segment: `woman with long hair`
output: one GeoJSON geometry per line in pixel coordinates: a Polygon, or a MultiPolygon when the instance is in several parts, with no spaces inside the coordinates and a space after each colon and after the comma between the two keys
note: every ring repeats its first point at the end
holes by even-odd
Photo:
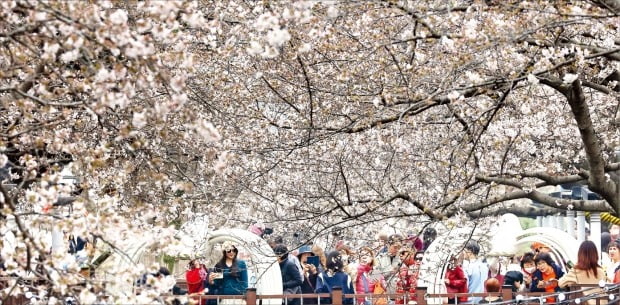
{"type": "MultiPolygon", "coordinates": [[[[187,284],[188,292],[196,301],[199,299],[199,295],[204,294],[205,282],[206,278],[207,280],[208,272],[204,265],[200,263],[199,259],[192,259],[187,266],[187,270],[185,275],[187,284]]],[[[206,299],[202,299],[200,303],[204,305],[206,304],[206,299]]]]}
{"type": "Polygon", "coordinates": [[[209,284],[214,287],[219,295],[241,295],[245,293],[248,287],[248,275],[246,262],[240,259],[237,259],[238,251],[237,247],[231,241],[227,241],[222,244],[222,257],[219,262],[215,265],[214,271],[209,277],[209,284]]]}
{"type": "MultiPolygon", "coordinates": [[[[592,241],[587,240],[582,242],[578,251],[578,259],[577,264],[558,280],[558,286],[564,288],[570,285],[591,284],[598,284],[602,281],[605,281],[605,274],[602,268],[598,263],[598,252],[596,246],[592,241]]],[[[583,292],[586,295],[596,292],[597,288],[583,292]]],[[[588,300],[588,304],[592,305],[596,304],[596,300],[588,300]]]]}

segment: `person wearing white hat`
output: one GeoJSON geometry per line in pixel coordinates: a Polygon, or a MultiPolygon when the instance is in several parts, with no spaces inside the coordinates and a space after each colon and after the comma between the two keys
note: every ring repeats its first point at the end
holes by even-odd
{"type": "Polygon", "coordinates": [[[215,266],[215,272],[211,273],[209,277],[209,284],[215,286],[219,295],[241,295],[245,293],[248,287],[248,275],[246,262],[240,259],[237,259],[238,249],[236,245],[229,241],[225,241],[222,245],[222,258],[215,266]]]}

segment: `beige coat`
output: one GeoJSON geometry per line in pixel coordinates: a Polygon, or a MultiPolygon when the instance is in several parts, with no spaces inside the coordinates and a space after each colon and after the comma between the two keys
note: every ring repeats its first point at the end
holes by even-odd
{"type": "MultiPolygon", "coordinates": [[[[559,287],[564,288],[571,285],[590,284],[594,284],[598,285],[600,281],[605,281],[605,274],[604,270],[598,266],[596,278],[593,274],[588,275],[585,270],[574,268],[570,269],[565,275],[558,280],[559,287]]],[[[599,288],[594,288],[583,292],[585,296],[592,293],[600,292],[602,290],[599,288]]],[[[597,301],[593,299],[588,301],[588,305],[595,305],[597,301]]],[[[600,301],[600,304],[607,304],[607,301],[604,299],[600,301]]]]}

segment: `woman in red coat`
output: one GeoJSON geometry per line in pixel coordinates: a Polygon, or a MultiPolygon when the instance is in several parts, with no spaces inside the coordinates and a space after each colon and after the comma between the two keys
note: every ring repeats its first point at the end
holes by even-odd
{"type": "MultiPolygon", "coordinates": [[[[444,282],[446,287],[447,293],[466,293],[464,295],[458,296],[458,303],[468,302],[468,297],[466,294],[467,292],[468,294],[467,279],[463,270],[459,264],[456,255],[452,255],[446,271],[444,282]]],[[[448,298],[448,304],[455,304],[455,298],[448,298]]]]}
{"type": "MultiPolygon", "coordinates": [[[[205,281],[207,277],[207,271],[204,265],[200,264],[201,263],[195,259],[190,261],[188,265],[188,269],[185,274],[187,283],[188,291],[188,295],[199,295],[204,294],[205,281]]],[[[202,299],[201,305],[206,305],[206,299],[202,299]]]]}

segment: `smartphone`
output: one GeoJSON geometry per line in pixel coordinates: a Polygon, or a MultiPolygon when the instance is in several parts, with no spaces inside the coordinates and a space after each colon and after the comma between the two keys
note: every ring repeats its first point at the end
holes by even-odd
{"type": "Polygon", "coordinates": [[[319,264],[319,257],[317,256],[310,256],[306,258],[306,263],[309,264],[313,264],[318,270],[319,264]]]}

